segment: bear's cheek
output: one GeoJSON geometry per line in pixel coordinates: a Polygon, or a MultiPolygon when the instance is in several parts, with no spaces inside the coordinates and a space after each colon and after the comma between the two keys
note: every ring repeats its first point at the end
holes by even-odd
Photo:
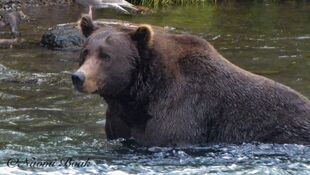
{"type": "Polygon", "coordinates": [[[87,78],[84,85],[84,91],[87,93],[93,93],[98,90],[98,87],[96,81],[95,81],[91,79],[87,80],[87,78]]]}

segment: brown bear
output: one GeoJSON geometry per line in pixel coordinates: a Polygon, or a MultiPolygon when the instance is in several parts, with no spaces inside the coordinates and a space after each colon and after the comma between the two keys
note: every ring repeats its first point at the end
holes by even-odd
{"type": "Polygon", "coordinates": [[[310,102],[307,98],[290,88],[267,78],[246,71],[236,66],[224,58],[205,40],[195,36],[183,34],[170,34],[165,32],[154,30],[146,24],[136,28],[123,27],[109,30],[103,30],[94,24],[90,17],[85,16],[79,21],[82,32],[87,38],[82,49],[80,57],[80,68],[71,76],[75,88],[81,92],[98,94],[104,98],[108,106],[106,117],[106,133],[108,139],[125,138],[133,138],[139,143],[149,146],[159,146],[193,144],[226,143],[233,143],[238,144],[248,142],[310,144],[310,102]]]}

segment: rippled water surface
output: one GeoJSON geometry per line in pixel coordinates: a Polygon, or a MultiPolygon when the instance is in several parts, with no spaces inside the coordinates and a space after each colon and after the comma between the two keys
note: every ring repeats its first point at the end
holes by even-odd
{"type": "MultiPolygon", "coordinates": [[[[12,49],[0,48],[0,174],[20,173],[25,174],[49,172],[54,174],[101,173],[119,174],[123,173],[142,174],[289,174],[310,175],[310,147],[299,145],[281,145],[259,144],[227,145],[215,145],[174,148],[144,148],[131,143],[119,141],[107,142],[105,138],[104,126],[106,105],[103,100],[96,96],[80,94],[74,91],[68,74],[77,68],[77,52],[52,51],[39,47],[38,43],[42,34],[47,28],[59,23],[72,22],[78,20],[81,9],[74,7],[46,7],[40,8],[25,9],[25,13],[33,19],[30,24],[21,25],[21,30],[26,42],[12,49]],[[63,166],[49,167],[36,167],[26,166],[25,161],[32,162],[55,161],[57,165],[69,159],[79,162],[89,160],[89,167],[67,167],[63,166]],[[14,166],[18,158],[20,167],[14,166]]],[[[207,39],[227,58],[232,62],[248,70],[268,77],[290,86],[310,98],[310,3],[305,1],[281,3],[274,3],[266,1],[262,3],[232,3],[174,8],[158,10],[156,13],[143,16],[128,16],[118,15],[110,11],[96,11],[96,18],[113,18],[138,23],[148,23],[164,27],[168,27],[202,36],[207,39]]]]}

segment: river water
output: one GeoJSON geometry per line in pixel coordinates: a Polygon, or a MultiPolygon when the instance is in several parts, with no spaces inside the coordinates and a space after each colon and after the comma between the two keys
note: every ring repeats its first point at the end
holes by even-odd
{"type": "MultiPolygon", "coordinates": [[[[310,147],[301,145],[283,145],[261,144],[257,143],[237,145],[212,145],[172,148],[167,147],[163,148],[153,147],[149,148],[139,147],[133,143],[120,141],[106,141],[104,129],[106,105],[102,99],[97,96],[81,94],[73,90],[69,74],[77,68],[78,52],[66,51],[53,51],[42,48],[38,45],[42,33],[55,24],[77,21],[82,10],[77,7],[44,7],[42,8],[31,8],[24,10],[33,20],[29,23],[21,26],[21,31],[26,42],[12,49],[0,48],[0,174],[47,174],[89,174],[93,173],[108,174],[224,174],[291,174],[306,175],[310,174],[310,147]],[[54,166],[41,167],[39,163],[54,162],[54,166]]],[[[303,1],[280,3],[262,1],[264,2],[211,4],[173,8],[159,10],[155,13],[142,16],[126,16],[117,14],[111,11],[96,11],[95,18],[106,19],[110,18],[124,20],[135,23],[147,23],[159,26],[172,28],[201,36],[205,38],[219,50],[227,59],[243,68],[268,77],[285,84],[297,90],[306,96],[310,98],[310,2],[303,1]]]]}

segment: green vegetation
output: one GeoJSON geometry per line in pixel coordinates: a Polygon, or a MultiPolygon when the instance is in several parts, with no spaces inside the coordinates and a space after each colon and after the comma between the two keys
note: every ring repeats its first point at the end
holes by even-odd
{"type": "MultiPolygon", "coordinates": [[[[132,0],[131,2],[135,4],[143,5],[144,6],[156,8],[160,7],[164,7],[177,5],[182,6],[193,4],[197,4],[202,3],[205,1],[203,0],[132,0]]],[[[211,1],[215,1],[217,0],[213,0],[211,1]]]]}
{"type": "MultiPolygon", "coordinates": [[[[145,7],[156,8],[164,7],[179,6],[198,5],[200,5],[204,3],[205,2],[207,2],[211,4],[226,3],[231,3],[238,2],[235,0],[128,0],[132,3],[136,5],[147,6],[145,7]]],[[[289,0],[267,0],[266,2],[274,3],[285,2],[297,2],[299,1],[289,0]]],[[[249,0],[247,1],[243,1],[246,2],[263,2],[259,0],[249,0]]]]}

